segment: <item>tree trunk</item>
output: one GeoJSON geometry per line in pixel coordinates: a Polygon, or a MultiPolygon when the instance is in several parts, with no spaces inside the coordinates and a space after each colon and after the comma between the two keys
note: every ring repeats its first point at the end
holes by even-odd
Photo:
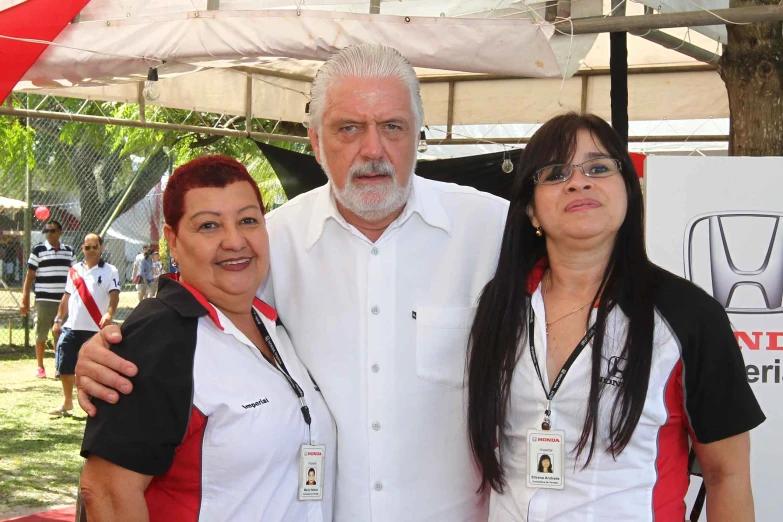
{"type": "MultiPolygon", "coordinates": [[[[727,25],[728,39],[718,70],[726,85],[729,100],[730,120],[729,155],[734,156],[783,156],[783,22],[741,25],[727,25]]],[[[730,7],[736,7],[777,4],[779,0],[730,0],[730,7]]]]}

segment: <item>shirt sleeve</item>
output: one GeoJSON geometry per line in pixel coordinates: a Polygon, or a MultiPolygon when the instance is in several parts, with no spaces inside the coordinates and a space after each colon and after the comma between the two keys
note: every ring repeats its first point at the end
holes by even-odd
{"type": "Polygon", "coordinates": [[[38,267],[39,263],[39,258],[37,254],[36,253],[36,248],[34,247],[31,251],[28,261],[28,268],[35,271],[38,267]]]}
{"type": "Polygon", "coordinates": [[[72,295],[76,292],[75,286],[70,275],[71,274],[69,274],[66,279],[65,292],[72,295]]]}
{"type": "Polygon", "coordinates": [[[138,375],[131,379],[134,387],[130,395],[123,395],[115,405],[96,400],[97,415],[87,420],[81,455],[86,458],[93,454],[122,467],[144,475],[164,475],[172,464],[177,447],[181,444],[186,433],[191,411],[193,383],[192,368],[196,341],[197,319],[182,317],[157,299],[141,301],[122,326],[123,341],[111,350],[136,364],[139,369],[138,375]]]}
{"type": "Polygon", "coordinates": [[[718,441],[749,431],[763,422],[765,417],[747,380],[744,361],[726,312],[718,302],[706,295],[703,302],[696,303],[698,322],[683,347],[684,387],[686,408],[693,432],[698,442],[707,443],[718,441]]]}
{"type": "Polygon", "coordinates": [[[120,291],[121,290],[119,282],[119,277],[118,270],[112,266],[111,273],[111,279],[108,283],[108,292],[116,291],[120,291]]]}

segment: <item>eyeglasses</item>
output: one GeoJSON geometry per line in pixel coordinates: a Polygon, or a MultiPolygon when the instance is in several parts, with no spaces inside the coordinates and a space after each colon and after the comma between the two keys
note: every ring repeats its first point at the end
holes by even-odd
{"type": "Polygon", "coordinates": [[[535,172],[534,179],[535,184],[548,185],[558,184],[568,181],[572,176],[575,168],[580,168],[587,177],[594,178],[605,178],[621,171],[621,165],[618,160],[611,158],[598,158],[589,160],[577,165],[556,164],[545,167],[535,172]]]}
{"type": "Polygon", "coordinates": [[[83,245],[82,248],[86,251],[92,250],[96,250],[97,251],[100,247],[101,246],[95,245],[96,246],[87,245],[83,245]]]}
{"type": "Polygon", "coordinates": [[[45,234],[53,234],[59,232],[59,230],[55,228],[54,229],[46,228],[48,229],[44,229],[43,232],[45,234]]]}

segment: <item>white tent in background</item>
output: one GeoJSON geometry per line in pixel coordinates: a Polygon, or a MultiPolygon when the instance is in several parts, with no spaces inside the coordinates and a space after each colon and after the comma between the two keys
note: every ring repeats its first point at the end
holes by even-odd
{"type": "MultiPolygon", "coordinates": [[[[87,99],[138,103],[142,84],[150,67],[158,67],[162,95],[152,104],[181,109],[298,122],[303,121],[310,82],[321,61],[340,48],[357,42],[374,41],[394,46],[409,58],[421,78],[427,126],[536,123],[566,109],[587,110],[609,119],[608,34],[573,36],[558,33],[569,24],[555,26],[542,20],[546,6],[544,0],[474,0],[459,2],[448,0],[397,0],[380,2],[380,15],[369,13],[372,2],[349,0],[153,0],[92,0],[52,44],[18,84],[16,90],[87,99]]],[[[635,36],[629,36],[629,113],[631,120],[728,118],[728,103],[723,84],[713,67],[635,36]]],[[[684,38],[707,51],[720,53],[719,31],[669,30],[670,34],[684,38]]],[[[577,18],[609,13],[609,0],[576,0],[571,3],[571,16],[577,18]]],[[[661,8],[713,9],[727,6],[729,0],[668,0],[661,8]]],[[[644,14],[644,5],[629,2],[626,7],[628,15],[644,14]]],[[[1,10],[20,0],[0,0],[1,10]]]]}
{"type": "Polygon", "coordinates": [[[27,203],[23,201],[5,197],[0,196],[0,209],[23,209],[27,208],[27,203]]]}

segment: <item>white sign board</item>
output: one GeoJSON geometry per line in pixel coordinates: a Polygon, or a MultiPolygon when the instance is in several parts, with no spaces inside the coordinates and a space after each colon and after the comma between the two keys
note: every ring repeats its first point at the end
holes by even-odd
{"type": "Polygon", "coordinates": [[[653,262],[674,273],[692,280],[716,298],[726,308],[745,361],[747,378],[768,420],[752,432],[751,469],[757,520],[762,522],[783,520],[783,504],[780,500],[779,486],[783,481],[783,454],[780,436],[783,431],[783,277],[783,157],[764,158],[648,157],[645,170],[647,211],[646,236],[649,254],[653,262]]]}

